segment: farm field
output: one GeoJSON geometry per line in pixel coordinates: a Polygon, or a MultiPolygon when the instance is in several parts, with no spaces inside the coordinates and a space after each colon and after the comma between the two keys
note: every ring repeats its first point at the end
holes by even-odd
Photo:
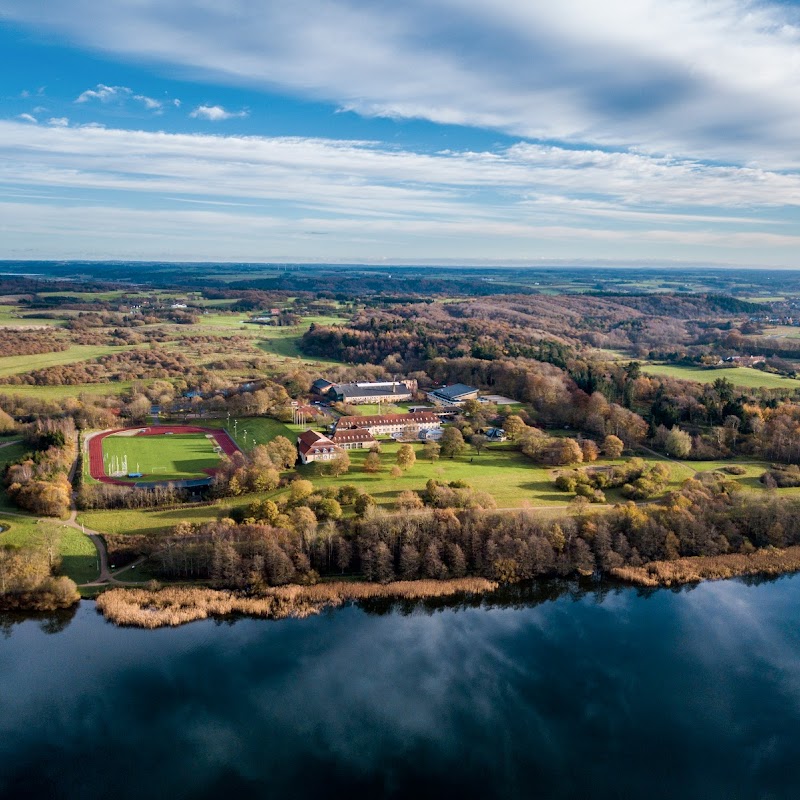
{"type": "MultiPolygon", "coordinates": [[[[121,346],[74,345],[63,351],[20,356],[0,357],[0,377],[26,373],[34,370],[91,360],[113,353],[131,349],[130,347],[121,346]]],[[[76,387],[71,387],[73,392],[76,387]]]]}
{"type": "Polygon", "coordinates": [[[33,316],[34,312],[28,309],[22,308],[18,306],[12,306],[0,305],[0,327],[13,328],[25,328],[45,326],[54,327],[64,326],[65,321],[61,319],[42,318],[33,316]],[[30,317],[23,317],[22,314],[30,314],[30,317]]]}
{"type": "Polygon", "coordinates": [[[103,439],[102,444],[107,474],[112,474],[114,462],[119,465],[127,458],[127,472],[142,472],[145,480],[170,481],[208,476],[207,471],[219,465],[220,457],[215,451],[215,442],[203,434],[176,434],[169,435],[112,435],[103,439]]]}
{"type": "Polygon", "coordinates": [[[0,523],[8,529],[0,533],[0,546],[7,545],[18,547],[31,546],[51,540],[55,542],[61,561],[60,573],[69,577],[77,583],[86,583],[96,578],[98,574],[97,557],[96,550],[91,540],[81,532],[67,527],[56,521],[38,521],[35,517],[26,518],[6,516],[0,512],[0,523]]]}
{"type": "Polygon", "coordinates": [[[224,328],[250,328],[251,326],[245,324],[249,315],[242,313],[218,313],[210,312],[200,316],[198,324],[191,326],[193,329],[205,327],[226,329],[224,328]]]}
{"type": "Polygon", "coordinates": [[[763,388],[800,389],[800,380],[785,377],[762,372],[754,369],[742,367],[720,368],[708,368],[659,364],[647,364],[642,366],[642,371],[646,373],[702,383],[712,383],[719,378],[728,378],[734,385],[744,388],[763,388]]]}
{"type": "Polygon", "coordinates": [[[790,326],[776,326],[764,329],[764,334],[769,337],[792,338],[800,338],[800,327],[790,326]]]}
{"type": "Polygon", "coordinates": [[[66,297],[84,301],[108,301],[122,298],[128,293],[124,290],[114,290],[110,291],[87,292],[73,291],[60,292],[58,291],[42,292],[38,292],[37,295],[42,298],[55,297],[66,297]]]}
{"type": "Polygon", "coordinates": [[[744,295],[743,299],[756,303],[765,303],[782,302],[788,299],[783,295],[776,295],[766,296],[754,295],[750,296],[744,295]]]}
{"type": "MultiPolygon", "coordinates": [[[[33,397],[44,400],[61,400],[65,398],[79,397],[83,394],[97,396],[119,395],[131,390],[135,384],[132,380],[116,382],[89,384],[42,386],[23,384],[0,384],[0,394],[12,396],[17,395],[21,397],[33,397]]],[[[148,385],[151,381],[140,382],[142,386],[148,385]]]]}

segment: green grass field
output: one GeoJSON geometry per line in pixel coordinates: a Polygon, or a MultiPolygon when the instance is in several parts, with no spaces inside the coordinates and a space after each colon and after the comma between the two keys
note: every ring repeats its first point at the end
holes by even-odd
{"type": "Polygon", "coordinates": [[[61,563],[60,574],[66,575],[77,583],[84,583],[92,581],[98,576],[97,553],[92,541],[79,531],[67,527],[56,521],[39,521],[35,518],[25,518],[6,516],[0,512],[0,523],[8,529],[0,534],[0,545],[10,545],[18,547],[33,546],[44,543],[51,537],[56,540],[61,563]]]}
{"type": "Polygon", "coordinates": [[[186,508],[175,508],[160,510],[125,510],[80,512],[77,521],[96,531],[113,534],[158,534],[167,532],[180,522],[204,523],[229,515],[232,508],[249,505],[253,500],[274,496],[274,494],[248,495],[237,498],[228,498],[215,504],[186,508]]]}
{"type": "Polygon", "coordinates": [[[104,292],[80,292],[76,291],[60,292],[56,291],[46,292],[39,292],[38,296],[43,298],[52,297],[64,297],[71,298],[82,301],[106,301],[123,298],[126,293],[123,289],[104,292]]]}
{"type": "Polygon", "coordinates": [[[26,314],[34,314],[30,310],[18,306],[0,305],[0,327],[13,328],[26,328],[44,326],[57,327],[65,325],[65,320],[34,317],[26,318],[21,315],[26,314]]]}
{"type": "Polygon", "coordinates": [[[701,473],[718,471],[725,472],[725,468],[729,466],[740,466],[747,470],[743,475],[733,475],[725,474],[726,479],[732,481],[744,490],[757,491],[763,491],[765,487],[759,480],[760,476],[770,467],[767,462],[733,459],[727,460],[704,462],[686,462],[686,464],[701,473]]]}
{"type": "Polygon", "coordinates": [[[353,406],[355,414],[361,416],[368,416],[382,414],[408,413],[410,404],[406,403],[394,404],[361,404],[353,406]]]}
{"type": "Polygon", "coordinates": [[[800,389],[800,380],[793,379],[762,372],[754,369],[742,367],[720,368],[707,369],[701,367],[668,365],[662,364],[648,364],[643,366],[643,372],[654,375],[662,376],[708,384],[712,383],[719,378],[725,378],[731,381],[734,385],[744,388],[761,388],[800,389]]]}
{"type": "Polygon", "coordinates": [[[20,356],[0,357],[0,377],[25,373],[39,369],[91,360],[113,353],[131,349],[126,346],[111,346],[73,345],[64,351],[20,356]]]}
{"type": "Polygon", "coordinates": [[[235,420],[231,418],[230,423],[225,419],[199,420],[197,425],[210,428],[225,428],[237,444],[242,450],[249,451],[258,444],[265,444],[277,436],[283,436],[295,443],[298,433],[306,429],[305,426],[298,426],[288,425],[273,419],[262,417],[243,417],[235,420]],[[247,434],[245,439],[245,430],[247,434]]]}
{"type": "Polygon", "coordinates": [[[106,437],[102,443],[107,473],[112,474],[112,459],[117,459],[118,463],[127,456],[127,472],[144,472],[144,480],[156,480],[160,481],[181,480],[207,476],[206,469],[212,469],[218,465],[220,457],[214,450],[215,443],[204,434],[174,434],[172,435],[144,436],[114,435],[106,437]]]}
{"type": "MultiPolygon", "coordinates": [[[[362,470],[368,450],[349,450],[352,465],[349,473],[336,478],[317,476],[315,465],[300,466],[297,471],[304,477],[309,479],[319,488],[352,484],[375,497],[379,505],[391,505],[402,490],[422,490],[430,478],[442,481],[464,481],[477,490],[488,492],[496,499],[498,509],[531,506],[563,506],[570,502],[572,495],[558,491],[553,484],[553,469],[536,464],[509,445],[491,445],[478,456],[473,449],[454,459],[444,458],[432,462],[422,457],[422,445],[414,445],[418,460],[412,468],[396,479],[391,476],[390,471],[395,462],[400,443],[381,441],[382,472],[370,475],[362,470]]],[[[609,492],[609,502],[617,502],[618,498],[609,492]]]]}
{"type": "Polygon", "coordinates": [[[303,318],[303,324],[293,327],[251,326],[256,328],[259,340],[256,345],[266,353],[281,358],[290,358],[297,359],[307,364],[329,364],[340,363],[333,359],[303,356],[299,349],[298,344],[302,334],[306,332],[312,323],[323,325],[343,324],[348,321],[344,318],[329,316],[311,316],[303,318]]]}
{"type": "MultiPolygon", "coordinates": [[[[107,383],[68,385],[41,386],[22,384],[17,385],[7,384],[0,384],[0,393],[10,396],[33,397],[44,400],[60,400],[70,397],[79,397],[80,395],[103,396],[119,395],[131,390],[134,385],[133,380],[107,383]]],[[[142,387],[148,385],[150,381],[141,382],[142,387]]]]}

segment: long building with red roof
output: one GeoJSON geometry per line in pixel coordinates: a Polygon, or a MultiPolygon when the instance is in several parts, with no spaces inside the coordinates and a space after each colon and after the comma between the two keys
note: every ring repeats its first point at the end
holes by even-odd
{"type": "Polygon", "coordinates": [[[440,428],[441,422],[438,416],[427,412],[416,412],[418,413],[390,414],[370,416],[346,416],[339,418],[336,424],[336,433],[350,429],[363,429],[367,431],[373,436],[385,436],[397,432],[401,432],[409,428],[417,430],[430,430],[440,428]]]}
{"type": "Polygon", "coordinates": [[[360,449],[369,448],[377,444],[376,440],[371,432],[363,428],[350,428],[346,429],[337,429],[335,433],[330,437],[333,442],[345,449],[360,449]]]}

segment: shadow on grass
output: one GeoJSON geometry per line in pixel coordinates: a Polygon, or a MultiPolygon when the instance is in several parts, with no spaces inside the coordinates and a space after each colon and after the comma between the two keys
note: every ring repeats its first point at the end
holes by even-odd
{"type": "Polygon", "coordinates": [[[66,555],[62,557],[60,573],[72,579],[77,583],[87,583],[93,581],[99,576],[99,572],[96,555],[66,555]]]}
{"type": "Polygon", "coordinates": [[[540,483],[526,483],[519,485],[521,489],[531,492],[535,497],[528,498],[531,502],[556,503],[567,505],[573,499],[574,495],[569,493],[553,491],[552,485],[544,485],[540,483]]]}

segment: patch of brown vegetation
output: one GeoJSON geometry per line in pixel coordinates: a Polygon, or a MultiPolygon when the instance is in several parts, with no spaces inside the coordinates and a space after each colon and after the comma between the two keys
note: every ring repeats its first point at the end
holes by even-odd
{"type": "Polygon", "coordinates": [[[271,619],[300,618],[316,614],[326,608],[339,606],[347,602],[374,599],[416,600],[465,594],[477,594],[491,592],[497,588],[497,583],[479,578],[464,578],[444,581],[430,580],[393,582],[388,584],[335,582],[308,586],[292,585],[269,588],[257,596],[247,596],[233,592],[196,587],[173,587],[155,590],[143,589],[112,589],[97,597],[97,609],[109,620],[119,625],[149,628],[176,626],[197,620],[238,614],[271,619]]]}
{"type": "Polygon", "coordinates": [[[619,567],[611,570],[611,574],[620,579],[641,586],[654,587],[680,585],[707,580],[716,580],[748,575],[777,575],[800,571],[800,545],[783,549],[770,548],[759,550],[751,554],[730,554],[715,556],[682,558],[672,561],[654,561],[639,567],[619,567]]]}

